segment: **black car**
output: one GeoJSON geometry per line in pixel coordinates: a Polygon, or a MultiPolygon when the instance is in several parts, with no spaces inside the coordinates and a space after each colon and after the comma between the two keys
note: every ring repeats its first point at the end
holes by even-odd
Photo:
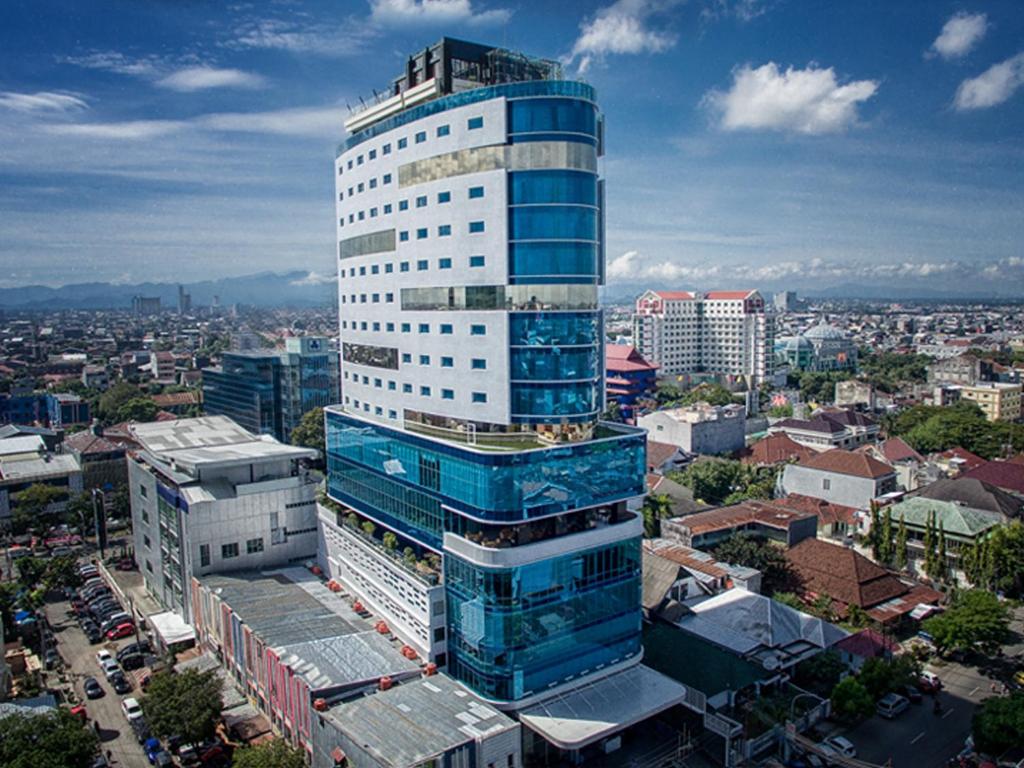
{"type": "Polygon", "coordinates": [[[131,692],[132,688],[132,685],[129,679],[121,672],[117,672],[110,677],[109,681],[115,692],[121,695],[131,692]]]}
{"type": "Polygon", "coordinates": [[[145,654],[153,652],[149,640],[144,639],[140,641],[128,644],[119,649],[116,654],[116,658],[120,661],[125,656],[135,653],[145,654]]]}
{"type": "Polygon", "coordinates": [[[910,685],[904,685],[900,691],[901,695],[905,697],[912,703],[918,704],[922,702],[922,695],[916,686],[910,685]]]}
{"type": "Polygon", "coordinates": [[[103,635],[97,627],[94,626],[84,632],[84,633],[90,644],[95,644],[100,643],[104,639],[103,635]]]}
{"type": "Polygon", "coordinates": [[[92,677],[88,677],[84,682],[83,686],[87,699],[96,699],[104,696],[105,692],[97,680],[92,677]]]}
{"type": "Polygon", "coordinates": [[[138,742],[142,745],[151,736],[150,731],[143,717],[139,717],[131,721],[131,727],[138,742]]]}
{"type": "Polygon", "coordinates": [[[145,657],[140,653],[130,653],[118,659],[118,661],[125,670],[129,671],[141,668],[141,667],[145,666],[145,657]]]}
{"type": "Polygon", "coordinates": [[[46,652],[44,656],[44,664],[46,669],[53,669],[61,664],[62,660],[56,649],[50,648],[46,652]]]}

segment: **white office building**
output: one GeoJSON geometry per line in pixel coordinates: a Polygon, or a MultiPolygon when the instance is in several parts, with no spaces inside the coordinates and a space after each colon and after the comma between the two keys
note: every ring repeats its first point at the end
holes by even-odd
{"type": "Polygon", "coordinates": [[[192,609],[189,587],[192,577],[236,570],[255,570],[313,560],[317,552],[316,481],[307,474],[303,461],[317,458],[316,450],[282,444],[268,435],[253,435],[222,415],[133,425],[131,434],[141,447],[129,457],[129,479],[136,559],[148,590],[166,609],[174,611],[190,622],[192,609]]]}
{"type": "Polygon", "coordinates": [[[766,311],[764,299],[757,291],[712,291],[704,293],[647,290],[637,299],[634,317],[634,345],[645,359],[660,366],[660,375],[673,375],[701,373],[745,379],[752,385],[760,384],[771,377],[774,367],[773,317],[766,311]]]}

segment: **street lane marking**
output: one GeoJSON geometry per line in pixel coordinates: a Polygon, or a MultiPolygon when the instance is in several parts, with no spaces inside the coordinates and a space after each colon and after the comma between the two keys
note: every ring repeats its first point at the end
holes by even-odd
{"type": "Polygon", "coordinates": [[[954,709],[949,709],[942,717],[941,719],[945,719],[952,714],[953,714],[954,709]]]}
{"type": "Polygon", "coordinates": [[[924,731],[921,732],[921,733],[916,736],[912,741],[911,739],[910,745],[914,744],[921,739],[926,735],[924,731]]]}
{"type": "Polygon", "coordinates": [[[980,688],[980,686],[976,686],[974,689],[969,692],[968,696],[972,696],[978,692],[980,688]]]}

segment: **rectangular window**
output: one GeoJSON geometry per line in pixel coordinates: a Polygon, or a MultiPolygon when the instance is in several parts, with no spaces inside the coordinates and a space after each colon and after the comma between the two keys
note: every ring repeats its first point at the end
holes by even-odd
{"type": "Polygon", "coordinates": [[[383,215],[387,215],[392,213],[392,204],[385,204],[383,207],[383,215]]]}
{"type": "Polygon", "coordinates": [[[438,236],[440,237],[451,236],[451,225],[440,225],[438,228],[438,236]]]}
{"type": "Polygon", "coordinates": [[[361,324],[360,330],[365,331],[367,330],[367,321],[362,321],[361,324]]]}
{"type": "Polygon", "coordinates": [[[484,370],[487,368],[486,359],[474,358],[471,363],[471,368],[475,370],[484,370]]]}
{"type": "Polygon", "coordinates": [[[225,544],[221,546],[221,555],[222,559],[229,559],[237,557],[239,554],[239,545],[235,542],[230,544],[225,544]]]}
{"type": "Polygon", "coordinates": [[[454,362],[452,357],[448,356],[441,357],[441,367],[446,368],[450,368],[454,367],[454,362]]]}
{"type": "Polygon", "coordinates": [[[387,389],[390,391],[395,391],[396,389],[396,385],[395,381],[391,380],[389,380],[387,384],[387,389]]]}
{"type": "Polygon", "coordinates": [[[402,353],[401,357],[402,363],[407,363],[411,364],[412,357],[410,353],[402,353]]]}
{"type": "Polygon", "coordinates": [[[377,154],[377,150],[370,150],[368,154],[368,160],[372,160],[376,159],[377,154]]]}
{"type": "Polygon", "coordinates": [[[450,269],[452,265],[452,260],[448,257],[440,258],[438,263],[439,269],[450,269]]]}
{"type": "Polygon", "coordinates": [[[374,409],[374,413],[379,416],[383,415],[383,408],[380,406],[376,406],[374,409]]]}
{"type": "Polygon", "coordinates": [[[369,189],[375,189],[377,186],[377,181],[376,177],[369,179],[369,189]]]}
{"type": "Polygon", "coordinates": [[[431,388],[428,386],[420,386],[419,392],[421,396],[425,396],[429,397],[431,394],[431,388]]]}
{"type": "Polygon", "coordinates": [[[375,275],[379,273],[379,265],[371,265],[371,274],[375,275]]]}
{"type": "Polygon", "coordinates": [[[426,239],[428,236],[428,228],[418,228],[416,231],[416,235],[417,239],[426,239]]]}
{"type": "Polygon", "coordinates": [[[388,174],[384,174],[382,178],[382,182],[383,184],[387,184],[391,183],[392,179],[392,176],[389,172],[388,174]]]}
{"type": "Polygon", "coordinates": [[[358,157],[357,155],[357,166],[362,165],[364,161],[364,157],[363,155],[359,155],[358,157]]]}
{"type": "Polygon", "coordinates": [[[256,554],[264,551],[264,541],[262,537],[258,538],[250,539],[246,541],[247,550],[247,554],[256,554]]]}
{"type": "Polygon", "coordinates": [[[140,494],[142,498],[147,498],[148,495],[146,487],[144,485],[140,484],[139,489],[140,494]]]}
{"type": "Polygon", "coordinates": [[[475,221],[469,223],[469,233],[481,233],[485,231],[485,223],[482,221],[475,221]]]}
{"type": "Polygon", "coordinates": [[[450,127],[448,124],[444,124],[437,127],[436,133],[437,137],[442,137],[450,135],[450,127]]]}
{"type": "Polygon", "coordinates": [[[389,274],[393,272],[393,264],[391,263],[387,263],[384,270],[386,274],[389,274]]]}
{"type": "Polygon", "coordinates": [[[374,380],[374,384],[375,388],[382,388],[383,384],[383,383],[382,379],[376,378],[374,380]]]}
{"type": "Polygon", "coordinates": [[[388,303],[393,303],[394,301],[394,294],[392,293],[386,293],[385,296],[385,302],[388,303]]]}
{"type": "Polygon", "coordinates": [[[477,255],[475,256],[471,256],[469,260],[469,267],[485,267],[485,257],[481,255],[477,255]]]}
{"type": "Polygon", "coordinates": [[[373,322],[372,325],[372,330],[378,333],[381,329],[381,324],[378,322],[373,322]]]}
{"type": "Polygon", "coordinates": [[[475,116],[477,117],[472,117],[467,120],[467,130],[473,130],[482,128],[484,124],[484,118],[481,116],[475,116]]]}
{"type": "Polygon", "coordinates": [[[408,210],[408,200],[400,200],[399,203],[399,211],[404,211],[408,210]]]}
{"type": "Polygon", "coordinates": [[[484,198],[484,186],[475,186],[468,189],[468,197],[471,199],[484,198]]]}
{"type": "Polygon", "coordinates": [[[397,142],[397,147],[399,150],[403,149],[407,147],[407,138],[400,138],[397,142]]]}
{"type": "Polygon", "coordinates": [[[445,191],[443,192],[439,192],[437,198],[437,202],[440,204],[449,203],[451,200],[451,195],[450,191],[445,191]]]}
{"type": "Polygon", "coordinates": [[[421,334],[426,334],[430,332],[430,328],[429,324],[425,323],[420,323],[418,326],[418,332],[421,334]]]}
{"type": "Polygon", "coordinates": [[[423,271],[428,269],[429,264],[427,260],[417,260],[417,270],[423,271]]]}
{"type": "Polygon", "coordinates": [[[430,366],[430,359],[429,355],[419,355],[419,364],[425,366],[430,366]]]}
{"type": "Polygon", "coordinates": [[[364,183],[360,182],[357,186],[357,192],[361,193],[364,192],[365,187],[364,183]]]}
{"type": "Polygon", "coordinates": [[[385,143],[387,144],[384,144],[381,151],[382,151],[382,155],[387,155],[391,153],[391,144],[389,143],[385,143]]]}
{"type": "Polygon", "coordinates": [[[210,564],[210,549],[209,544],[201,544],[199,549],[200,555],[200,567],[208,567],[210,564]]]}
{"type": "Polygon", "coordinates": [[[372,301],[372,303],[379,303],[380,299],[380,294],[378,293],[373,293],[371,297],[372,301]]]}
{"type": "Polygon", "coordinates": [[[411,332],[411,325],[412,324],[405,322],[401,324],[401,332],[403,333],[407,333],[411,332]]]}
{"type": "Polygon", "coordinates": [[[386,323],[385,328],[387,332],[394,332],[395,328],[395,324],[393,322],[390,322],[386,323]]]}
{"type": "Polygon", "coordinates": [[[825,490],[830,490],[831,484],[831,483],[830,479],[823,479],[822,482],[822,489],[825,490]]]}
{"type": "Polygon", "coordinates": [[[365,220],[365,211],[360,211],[358,212],[357,217],[359,221],[361,221],[365,220]]]}
{"type": "Polygon", "coordinates": [[[360,268],[359,266],[359,273],[362,277],[366,275],[366,268],[365,266],[361,266],[360,268]]]}
{"type": "Polygon", "coordinates": [[[451,389],[441,389],[441,395],[442,399],[449,400],[454,400],[454,391],[451,389]]]}
{"type": "Polygon", "coordinates": [[[143,537],[143,541],[144,545],[147,549],[151,549],[151,541],[147,534],[146,536],[144,533],[143,537]]]}
{"type": "Polygon", "coordinates": [[[439,332],[443,335],[451,335],[453,332],[453,326],[450,324],[441,324],[439,332]]]}
{"type": "Polygon", "coordinates": [[[487,403],[487,397],[486,393],[482,392],[472,392],[472,403],[487,403]]]}
{"type": "Polygon", "coordinates": [[[481,336],[486,335],[486,326],[484,325],[475,324],[470,326],[470,335],[475,336],[481,336]]]}
{"type": "Polygon", "coordinates": [[[409,231],[400,231],[399,238],[400,242],[407,242],[409,239],[409,231]]]}
{"type": "Polygon", "coordinates": [[[388,413],[388,418],[393,420],[397,419],[397,412],[394,410],[389,410],[388,413]]]}
{"type": "Polygon", "coordinates": [[[403,383],[402,388],[403,393],[412,393],[413,389],[411,384],[407,383],[403,383]]]}
{"type": "Polygon", "coordinates": [[[426,141],[427,135],[425,131],[415,133],[415,143],[422,143],[426,141]]]}
{"type": "Polygon", "coordinates": [[[427,196],[418,196],[416,199],[416,207],[419,208],[426,207],[428,200],[427,196]]]}
{"type": "Polygon", "coordinates": [[[409,262],[401,262],[400,265],[400,272],[407,272],[410,270],[410,266],[409,262]]]}

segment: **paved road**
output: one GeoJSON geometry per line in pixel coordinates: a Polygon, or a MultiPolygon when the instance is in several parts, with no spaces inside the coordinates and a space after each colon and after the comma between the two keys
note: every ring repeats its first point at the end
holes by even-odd
{"type": "Polygon", "coordinates": [[[909,709],[893,720],[887,720],[876,715],[843,734],[852,741],[857,748],[859,758],[882,766],[891,758],[893,768],[941,768],[964,747],[964,742],[970,732],[971,720],[977,703],[991,694],[990,687],[991,680],[979,674],[975,668],[950,663],[940,668],[931,668],[942,678],[944,689],[939,696],[943,708],[941,714],[934,714],[932,701],[927,695],[920,705],[911,704],[909,709]]]}
{"type": "MultiPolygon", "coordinates": [[[[72,615],[68,614],[69,604],[64,601],[48,603],[45,607],[48,619],[53,628],[59,651],[80,700],[84,702],[90,718],[100,724],[100,737],[103,751],[111,750],[114,765],[123,768],[144,768],[148,762],[121,710],[122,697],[117,694],[105,679],[96,661],[96,652],[103,647],[114,653],[118,647],[134,641],[134,636],[115,642],[94,645],[90,644],[72,615]],[[82,686],[84,679],[90,676],[95,677],[104,689],[106,696],[95,700],[86,700],[82,686]]],[[[139,696],[140,692],[136,690],[126,696],[139,696]]]]}

